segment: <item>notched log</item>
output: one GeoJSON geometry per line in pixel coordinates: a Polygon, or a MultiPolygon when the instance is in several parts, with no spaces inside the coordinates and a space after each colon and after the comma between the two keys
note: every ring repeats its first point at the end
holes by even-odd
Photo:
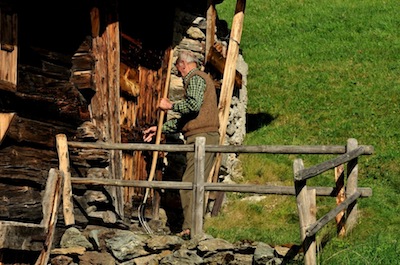
{"type": "Polygon", "coordinates": [[[66,134],[70,138],[74,137],[76,133],[76,130],[70,127],[57,126],[52,124],[35,120],[25,118],[15,115],[11,123],[8,132],[5,136],[19,143],[26,143],[30,144],[34,146],[41,146],[51,148],[55,148],[55,138],[57,134],[62,133],[66,134]]]}

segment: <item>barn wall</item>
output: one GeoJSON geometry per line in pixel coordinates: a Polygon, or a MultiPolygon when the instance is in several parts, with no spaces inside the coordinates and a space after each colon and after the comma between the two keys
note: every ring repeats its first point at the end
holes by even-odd
{"type": "MultiPolygon", "coordinates": [[[[40,222],[41,213],[40,196],[50,169],[59,167],[55,139],[57,134],[62,133],[67,135],[68,140],[81,141],[141,142],[141,130],[157,123],[157,103],[162,94],[168,62],[167,50],[173,48],[175,62],[177,49],[190,49],[196,52],[200,59],[204,59],[205,49],[205,6],[190,5],[183,1],[179,7],[163,2],[160,9],[156,9],[148,3],[132,4],[136,1],[111,1],[96,5],[97,1],[71,1],[63,3],[61,7],[40,1],[23,5],[13,5],[14,1],[0,0],[1,7],[8,6],[7,13],[17,18],[18,32],[14,49],[4,50],[0,50],[0,63],[10,66],[6,76],[2,66],[0,77],[0,194],[5,195],[0,203],[0,219],[40,222]],[[158,27],[140,20],[133,14],[140,14],[149,19],[156,19],[158,27]],[[61,25],[56,33],[45,30],[49,24],[61,25]],[[15,54],[11,55],[16,50],[20,51],[16,64],[8,63],[12,57],[15,62],[15,54]],[[13,82],[14,70],[18,73],[13,82]],[[26,201],[31,206],[26,208],[26,201]]],[[[148,152],[102,152],[94,153],[70,150],[72,177],[101,177],[132,180],[147,180],[152,154],[148,152]]],[[[107,200],[115,206],[118,217],[123,218],[127,209],[132,210],[133,204],[141,201],[145,190],[137,188],[112,189],[107,187],[107,200]]],[[[77,200],[75,207],[78,222],[83,225],[89,222],[87,214],[83,210],[89,196],[87,192],[91,187],[73,186],[77,200]]],[[[182,85],[173,67],[169,97],[175,101],[182,96],[182,85]]],[[[222,73],[213,67],[205,66],[214,76],[217,86],[221,83],[222,73]]],[[[219,39],[217,44],[222,55],[226,52],[226,44],[219,39]]],[[[245,103],[243,94],[237,95],[242,110],[245,103]]],[[[226,28],[217,30],[217,37],[226,36],[226,28]]],[[[175,172],[173,177],[178,179],[181,172],[175,172]]],[[[7,32],[14,31],[14,21],[7,32]]],[[[160,169],[155,177],[161,179],[160,169]]]]}

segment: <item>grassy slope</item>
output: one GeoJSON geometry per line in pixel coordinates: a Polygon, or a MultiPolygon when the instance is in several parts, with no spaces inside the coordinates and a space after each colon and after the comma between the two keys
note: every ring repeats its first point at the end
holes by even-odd
{"type": "MultiPolygon", "coordinates": [[[[372,198],[359,200],[360,217],[359,223],[351,236],[344,239],[335,238],[334,223],[319,232],[319,240],[330,238],[319,260],[323,264],[396,264],[400,249],[400,148],[400,120],[399,116],[400,92],[400,2],[396,0],[348,0],[342,1],[314,0],[306,1],[290,0],[279,1],[252,0],[247,2],[241,48],[244,58],[249,65],[248,86],[248,113],[256,117],[256,129],[248,132],[245,144],[286,145],[345,145],[348,138],[356,138],[359,144],[374,145],[375,155],[360,157],[359,162],[359,186],[373,188],[372,198]]],[[[249,203],[229,200],[219,217],[206,221],[208,232],[232,241],[249,238],[275,244],[299,241],[298,220],[295,199],[291,197],[268,196],[260,203],[249,203]]],[[[246,182],[283,184],[292,185],[292,163],[296,156],[258,155],[242,155],[246,182]]],[[[221,18],[231,22],[236,1],[226,0],[216,7],[221,18]]],[[[320,198],[318,202],[319,216],[330,210],[335,204],[334,198],[320,198]]],[[[301,157],[307,167],[331,158],[310,155],[301,157]]],[[[309,184],[332,186],[333,172],[313,181],[309,184]]],[[[242,195],[230,194],[229,198],[246,197],[242,195]]]]}

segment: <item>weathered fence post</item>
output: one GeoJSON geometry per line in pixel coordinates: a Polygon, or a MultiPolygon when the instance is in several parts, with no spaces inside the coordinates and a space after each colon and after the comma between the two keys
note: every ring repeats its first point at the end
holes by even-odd
{"type": "Polygon", "coordinates": [[[72,198],[72,188],[70,168],[70,162],[68,149],[67,138],[65,134],[57,134],[56,137],[56,146],[58,154],[59,162],[59,169],[63,175],[63,195],[62,197],[63,205],[64,221],[66,226],[75,224],[74,209],[72,198]]]}
{"type": "MultiPolygon", "coordinates": [[[[299,215],[300,229],[301,241],[303,246],[305,263],[304,264],[308,265],[312,265],[316,264],[316,250],[315,235],[308,237],[306,234],[306,230],[311,223],[313,219],[310,206],[314,204],[309,198],[308,190],[307,189],[306,180],[294,180],[295,187],[297,206],[299,215]]],[[[294,175],[296,176],[297,172],[298,172],[305,168],[302,159],[296,159],[293,165],[294,175]]]]}
{"type": "Polygon", "coordinates": [[[203,233],[203,226],[204,204],[205,189],[204,186],[204,170],[205,148],[205,137],[197,137],[195,143],[195,165],[194,163],[195,172],[192,197],[193,199],[192,204],[193,202],[193,216],[192,218],[193,222],[191,232],[192,236],[198,235],[203,233]]]}
{"type": "MultiPolygon", "coordinates": [[[[346,198],[347,198],[354,194],[357,190],[358,186],[358,159],[357,157],[347,163],[347,179],[346,194],[346,198]]],[[[352,203],[351,203],[347,209],[347,217],[345,223],[345,231],[347,235],[357,223],[357,199],[352,203]]],[[[347,142],[347,152],[350,152],[358,147],[358,143],[356,139],[350,138],[347,142]]]]}

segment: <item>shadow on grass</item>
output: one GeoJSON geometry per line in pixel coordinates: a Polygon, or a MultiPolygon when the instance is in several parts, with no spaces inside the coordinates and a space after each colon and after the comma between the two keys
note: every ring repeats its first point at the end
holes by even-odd
{"type": "Polygon", "coordinates": [[[277,117],[274,117],[271,115],[267,113],[259,113],[253,114],[247,113],[246,116],[246,132],[252,132],[257,130],[264,126],[268,125],[277,117]]]}

